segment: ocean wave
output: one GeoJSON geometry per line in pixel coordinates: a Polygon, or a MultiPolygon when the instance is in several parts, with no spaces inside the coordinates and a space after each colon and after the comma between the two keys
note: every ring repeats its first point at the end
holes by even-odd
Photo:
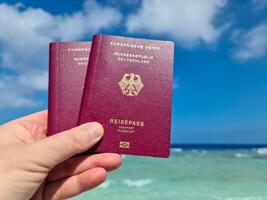
{"type": "Polygon", "coordinates": [[[267,156],[267,148],[258,148],[257,150],[256,148],[256,153],[261,156],[267,156]]]}
{"type": "Polygon", "coordinates": [[[99,186],[99,188],[106,188],[113,184],[113,181],[109,180],[106,181],[99,186]]]}
{"type": "Polygon", "coordinates": [[[199,150],[195,149],[191,149],[191,152],[194,153],[199,153],[199,150]]]}
{"type": "Polygon", "coordinates": [[[209,152],[207,150],[201,150],[201,154],[205,155],[209,152]]]}
{"type": "Polygon", "coordinates": [[[208,150],[202,149],[191,149],[191,153],[203,155],[206,155],[208,152],[208,150]]]}
{"type": "Polygon", "coordinates": [[[176,153],[182,153],[183,151],[183,149],[181,148],[175,148],[171,149],[171,152],[176,153]]]}
{"type": "Polygon", "coordinates": [[[142,187],[150,184],[154,181],[151,179],[144,179],[136,180],[126,179],[122,181],[124,182],[123,183],[127,185],[129,187],[142,187]]]}
{"type": "Polygon", "coordinates": [[[242,153],[236,153],[233,155],[237,158],[247,158],[250,156],[248,154],[242,153]]]}

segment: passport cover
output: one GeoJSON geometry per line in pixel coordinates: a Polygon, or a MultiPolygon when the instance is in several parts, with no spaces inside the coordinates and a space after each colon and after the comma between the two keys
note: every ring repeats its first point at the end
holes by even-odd
{"type": "Polygon", "coordinates": [[[88,70],[86,76],[85,85],[79,117],[79,124],[91,121],[99,121],[104,127],[105,133],[101,141],[92,149],[88,152],[114,152],[118,153],[158,157],[169,157],[170,147],[171,114],[172,92],[173,68],[173,60],[174,46],[173,42],[167,41],[148,40],[104,35],[95,35],[93,39],[88,70]]]}
{"type": "Polygon", "coordinates": [[[48,115],[48,135],[52,135],[54,134],[71,128],[77,126],[80,106],[87,67],[88,66],[89,54],[91,47],[91,42],[51,42],[49,48],[49,70],[48,115]]]}

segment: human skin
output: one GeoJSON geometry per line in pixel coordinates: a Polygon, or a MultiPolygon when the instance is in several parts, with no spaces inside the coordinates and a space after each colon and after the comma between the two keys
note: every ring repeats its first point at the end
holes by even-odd
{"type": "Polygon", "coordinates": [[[122,160],[120,154],[106,153],[96,154],[89,156],[73,156],[82,152],[90,148],[100,140],[104,133],[103,127],[98,122],[90,122],[77,127],[57,134],[50,137],[46,137],[47,123],[47,111],[45,110],[9,122],[0,126],[0,199],[11,200],[24,200],[28,199],[37,200],[56,200],[69,198],[91,189],[102,183],[106,178],[107,172],[115,169],[119,167],[122,160]]]}

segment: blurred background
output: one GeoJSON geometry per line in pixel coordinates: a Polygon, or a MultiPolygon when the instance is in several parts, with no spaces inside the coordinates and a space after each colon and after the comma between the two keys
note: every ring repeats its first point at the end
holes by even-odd
{"type": "Polygon", "coordinates": [[[31,0],[0,0],[0,123],[43,109],[47,108],[48,52],[48,43],[54,41],[88,41],[96,33],[175,41],[175,54],[172,121],[172,151],[170,159],[162,159],[125,156],[121,170],[111,174],[108,180],[99,188],[73,199],[150,199],[245,200],[267,200],[267,151],[265,147],[267,140],[267,0],[238,0],[234,1],[220,0],[124,0],[74,0],[41,1],[31,0]]]}

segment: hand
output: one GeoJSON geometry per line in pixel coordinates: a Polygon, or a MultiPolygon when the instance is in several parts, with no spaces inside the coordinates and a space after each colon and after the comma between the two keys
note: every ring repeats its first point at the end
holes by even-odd
{"type": "Polygon", "coordinates": [[[76,154],[78,154],[92,147],[103,136],[103,128],[98,122],[91,122],[49,137],[46,136],[47,120],[47,111],[42,111],[25,117],[12,121],[0,126],[0,199],[11,200],[15,199],[18,200],[34,199],[43,200],[55,200],[68,198],[95,187],[104,181],[108,171],[118,168],[121,162],[121,158],[119,154],[106,153],[89,156],[82,156],[72,157],[76,154]]]}

